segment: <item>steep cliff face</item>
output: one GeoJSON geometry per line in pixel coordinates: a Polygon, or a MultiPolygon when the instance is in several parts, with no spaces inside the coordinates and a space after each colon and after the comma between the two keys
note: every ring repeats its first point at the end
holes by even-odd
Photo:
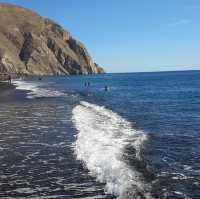
{"type": "Polygon", "coordinates": [[[93,62],[89,54],[83,44],[72,37],[69,32],[65,31],[61,26],[50,20],[39,16],[35,13],[27,9],[9,4],[0,4],[0,72],[20,73],[41,75],[64,74],[83,74],[104,73],[103,69],[93,62]]]}

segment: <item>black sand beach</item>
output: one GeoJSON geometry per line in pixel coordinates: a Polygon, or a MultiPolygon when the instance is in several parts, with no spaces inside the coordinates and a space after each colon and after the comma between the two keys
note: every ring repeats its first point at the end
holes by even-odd
{"type": "Polygon", "coordinates": [[[65,99],[51,98],[47,98],[27,99],[25,96],[27,91],[18,90],[12,85],[2,83],[0,89],[0,121],[1,125],[0,132],[1,137],[0,142],[0,198],[25,198],[29,197],[34,198],[78,198],[95,197],[99,195],[99,198],[112,198],[114,197],[105,195],[104,190],[104,184],[99,183],[93,178],[88,175],[88,170],[84,168],[80,161],[76,160],[72,144],[74,141],[76,132],[72,124],[71,115],[73,106],[71,105],[74,99],[69,97],[65,99]]]}
{"type": "Polygon", "coordinates": [[[14,85],[12,84],[10,84],[6,82],[0,82],[0,103],[7,102],[13,102],[18,101],[24,99],[25,99],[25,98],[27,91],[17,90],[16,90],[14,85]]]}

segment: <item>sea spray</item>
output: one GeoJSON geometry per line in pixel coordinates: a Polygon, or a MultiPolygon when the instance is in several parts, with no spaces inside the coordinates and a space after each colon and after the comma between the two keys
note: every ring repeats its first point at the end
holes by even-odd
{"type": "Polygon", "coordinates": [[[83,161],[92,176],[96,177],[99,182],[105,183],[105,192],[116,196],[119,198],[130,198],[140,196],[142,195],[142,198],[151,198],[149,191],[150,187],[141,180],[141,174],[133,168],[130,168],[123,159],[123,154],[126,146],[129,145],[133,146],[135,150],[135,155],[138,160],[140,159],[140,151],[144,142],[147,138],[146,134],[140,131],[133,129],[130,122],[127,121],[116,113],[104,107],[85,102],[82,102],[73,109],[73,120],[78,132],[77,139],[74,147],[77,159],[83,161]]]}

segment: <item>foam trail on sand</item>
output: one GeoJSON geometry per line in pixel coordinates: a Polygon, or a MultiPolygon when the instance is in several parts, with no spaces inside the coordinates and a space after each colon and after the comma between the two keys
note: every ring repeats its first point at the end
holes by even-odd
{"type": "Polygon", "coordinates": [[[82,102],[73,109],[73,121],[78,131],[77,139],[74,146],[75,152],[77,156],[77,159],[83,161],[86,166],[89,170],[91,175],[97,178],[98,181],[105,183],[105,192],[116,196],[119,198],[151,198],[150,190],[150,186],[144,183],[141,179],[141,174],[135,169],[130,167],[124,160],[123,156],[126,146],[131,145],[135,150],[136,159],[140,160],[140,154],[142,146],[147,137],[145,133],[136,130],[132,128],[131,123],[127,121],[117,114],[109,110],[104,107],[85,102],[82,102]]]}
{"type": "Polygon", "coordinates": [[[21,90],[25,90],[29,91],[27,98],[33,99],[31,98],[48,97],[55,97],[64,96],[64,93],[58,91],[47,89],[41,88],[42,84],[37,82],[18,80],[14,80],[13,83],[16,87],[16,89],[21,90]]]}

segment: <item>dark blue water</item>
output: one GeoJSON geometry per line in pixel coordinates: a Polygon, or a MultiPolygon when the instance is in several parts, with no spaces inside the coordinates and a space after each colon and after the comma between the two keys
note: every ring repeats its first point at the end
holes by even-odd
{"type": "Polygon", "coordinates": [[[21,196],[67,198],[111,198],[115,197],[124,198],[185,198],[200,199],[200,193],[200,71],[188,71],[186,72],[138,73],[118,74],[109,74],[93,76],[48,77],[39,82],[35,79],[23,81],[21,85],[27,82],[36,87],[24,86],[33,92],[28,94],[29,98],[13,102],[2,103],[0,110],[1,122],[1,160],[5,167],[1,166],[1,174],[5,179],[0,181],[3,188],[0,192],[1,197],[21,196]],[[18,162],[5,157],[5,151],[10,153],[10,157],[19,158],[18,162]],[[24,168],[22,173],[15,176],[17,168],[24,168]],[[144,141],[140,141],[141,137],[139,132],[147,137],[144,141]],[[16,183],[19,177],[22,181],[23,186],[16,183]],[[111,161],[107,162],[106,158],[113,159],[113,166],[111,161]],[[109,86],[109,91],[104,90],[105,85],[109,86]],[[90,86],[85,86],[85,82],[90,82],[90,86]],[[21,159],[15,153],[21,153],[21,159]],[[8,187],[8,180],[13,183],[8,187]],[[122,186],[121,181],[128,185],[122,186]],[[126,127],[129,132],[126,137],[126,127]],[[115,146],[112,142],[119,142],[115,146]],[[91,154],[87,148],[91,147],[91,154]],[[139,159],[137,155],[138,147],[139,151],[139,159]],[[95,132],[98,136],[93,137],[95,132]],[[133,131],[134,136],[130,137],[133,131]],[[13,124],[11,128],[9,122],[13,124]],[[116,170],[116,174],[111,172],[116,170]],[[27,153],[23,158],[23,154],[27,153]]]}

